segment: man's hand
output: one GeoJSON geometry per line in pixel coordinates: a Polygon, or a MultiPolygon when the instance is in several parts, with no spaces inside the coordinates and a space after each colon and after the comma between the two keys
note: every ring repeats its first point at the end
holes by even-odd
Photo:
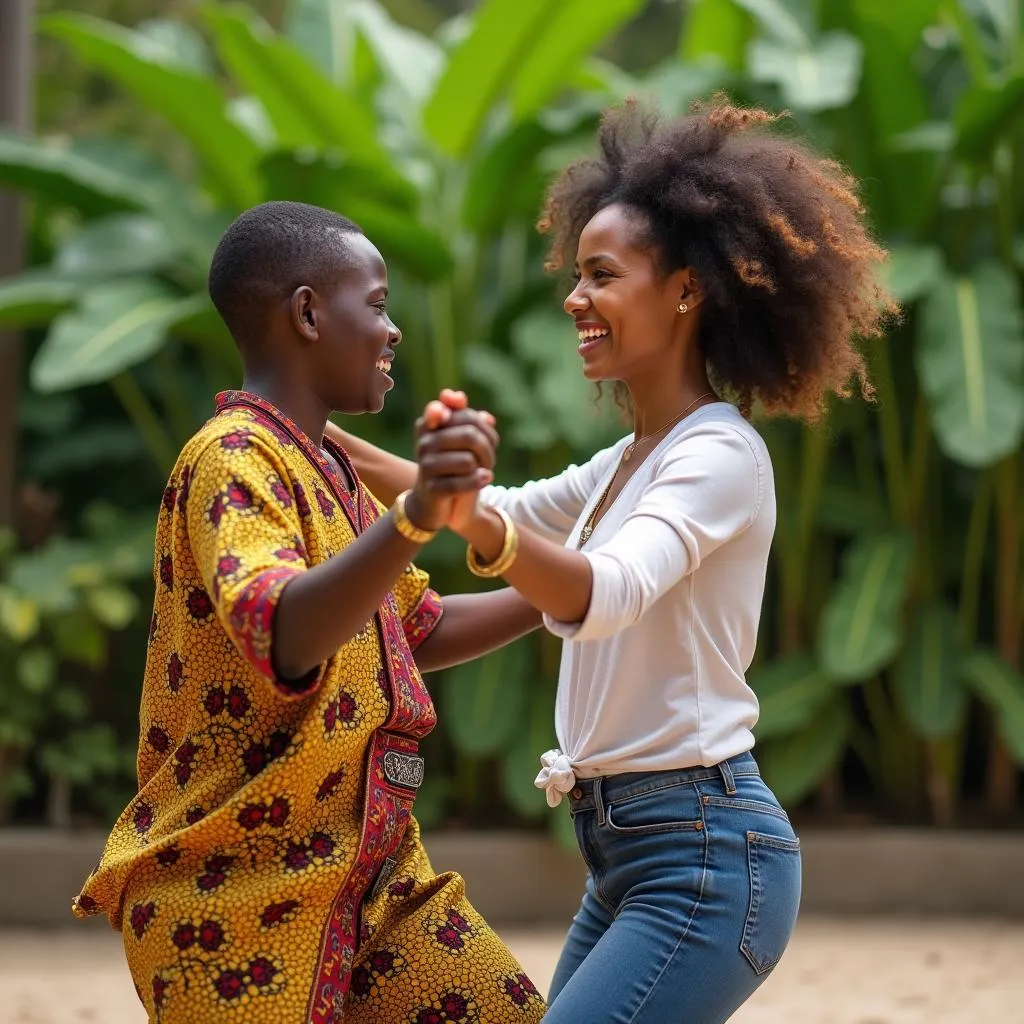
{"type": "MultiPolygon", "coordinates": [[[[454,423],[469,422],[477,422],[493,429],[496,423],[494,416],[490,412],[473,410],[468,407],[468,399],[465,392],[442,388],[438,401],[430,403],[426,420],[426,426],[431,429],[454,423]]],[[[473,519],[478,511],[478,491],[459,493],[452,498],[447,524],[454,532],[459,533],[465,529],[473,519]]],[[[481,487],[491,482],[493,473],[491,478],[483,481],[481,487]]]]}
{"type": "Polygon", "coordinates": [[[498,437],[491,414],[468,409],[464,393],[445,390],[440,400],[429,402],[416,425],[418,475],[406,511],[415,525],[432,530],[448,525],[455,528],[474,514],[479,489],[492,481],[498,437]]]}

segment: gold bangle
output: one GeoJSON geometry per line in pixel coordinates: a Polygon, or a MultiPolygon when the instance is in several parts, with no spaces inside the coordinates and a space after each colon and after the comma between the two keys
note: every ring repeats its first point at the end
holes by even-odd
{"type": "Polygon", "coordinates": [[[485,578],[493,578],[503,575],[512,565],[516,559],[518,551],[519,539],[518,529],[509,516],[502,508],[492,508],[502,521],[505,528],[504,540],[502,550],[495,560],[488,564],[481,564],[477,553],[471,545],[467,546],[466,560],[468,568],[474,575],[485,578]]]}
{"type": "Polygon", "coordinates": [[[406,490],[397,496],[391,509],[393,526],[400,535],[409,541],[419,544],[424,544],[430,541],[436,536],[438,531],[425,530],[416,526],[410,519],[406,511],[406,501],[412,490],[406,490]]]}

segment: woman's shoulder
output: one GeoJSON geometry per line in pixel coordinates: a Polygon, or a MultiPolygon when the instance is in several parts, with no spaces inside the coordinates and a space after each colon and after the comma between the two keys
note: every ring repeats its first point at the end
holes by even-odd
{"type": "Polygon", "coordinates": [[[702,408],[677,426],[670,434],[663,454],[667,457],[684,454],[689,455],[702,448],[706,449],[710,455],[722,456],[731,450],[735,450],[740,458],[753,458],[756,463],[770,464],[767,446],[761,434],[730,402],[716,402],[702,408]]]}
{"type": "Polygon", "coordinates": [[[656,476],[692,483],[703,481],[714,485],[706,495],[713,504],[724,495],[738,507],[749,508],[753,516],[774,493],[773,471],[767,446],[757,429],[744,418],[734,406],[723,402],[704,407],[677,428],[670,436],[655,471],[656,476]]]}

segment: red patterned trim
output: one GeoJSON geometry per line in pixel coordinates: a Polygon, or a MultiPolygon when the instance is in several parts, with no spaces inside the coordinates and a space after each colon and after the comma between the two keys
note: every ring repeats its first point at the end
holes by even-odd
{"type": "Polygon", "coordinates": [[[321,680],[319,671],[294,684],[279,679],[274,669],[272,656],[273,626],[280,595],[285,585],[304,570],[293,566],[277,566],[263,571],[249,582],[238,595],[231,608],[229,624],[240,649],[252,666],[275,685],[279,692],[288,697],[299,698],[314,690],[321,680]]]}
{"type": "Polygon", "coordinates": [[[426,588],[417,606],[403,619],[403,629],[410,649],[413,653],[433,631],[440,621],[443,611],[443,600],[432,588],[426,588]]]}
{"type": "Polygon", "coordinates": [[[365,895],[386,860],[398,851],[410,818],[415,791],[390,782],[384,772],[384,758],[388,750],[414,756],[418,754],[418,743],[414,739],[379,730],[374,733],[368,754],[364,800],[363,828],[358,851],[351,871],[336,899],[322,936],[319,963],[306,1017],[309,1024],[339,1024],[343,1019],[344,1006],[359,942],[360,908],[365,895]]]}
{"type": "Polygon", "coordinates": [[[385,724],[386,728],[419,738],[426,736],[436,725],[437,719],[432,700],[414,660],[393,593],[389,593],[382,604],[378,616],[381,633],[381,655],[388,687],[387,691],[391,706],[391,714],[385,724]]]}

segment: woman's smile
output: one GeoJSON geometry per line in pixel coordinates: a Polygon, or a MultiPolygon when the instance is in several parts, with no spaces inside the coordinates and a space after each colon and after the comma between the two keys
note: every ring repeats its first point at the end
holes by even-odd
{"type": "Polygon", "coordinates": [[[585,359],[605,342],[611,339],[611,331],[606,325],[591,321],[577,321],[576,325],[579,341],[578,352],[585,359]]]}

